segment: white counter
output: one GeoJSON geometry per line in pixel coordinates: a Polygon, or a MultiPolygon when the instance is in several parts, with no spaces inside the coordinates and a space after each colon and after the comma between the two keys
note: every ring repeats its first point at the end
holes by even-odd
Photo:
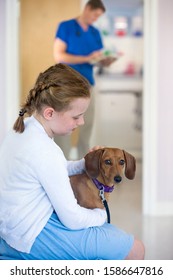
{"type": "Polygon", "coordinates": [[[98,92],[99,95],[106,96],[110,95],[115,95],[115,99],[117,95],[132,94],[136,97],[135,106],[134,112],[135,114],[135,122],[134,126],[137,129],[141,130],[142,128],[142,100],[143,84],[143,80],[141,75],[128,75],[107,74],[104,74],[100,75],[96,75],[96,85],[98,92]]]}
{"type": "Polygon", "coordinates": [[[96,84],[98,89],[100,93],[125,93],[131,93],[139,96],[140,95],[142,94],[143,86],[143,81],[141,76],[139,75],[130,76],[126,75],[108,74],[106,75],[102,74],[104,75],[96,75],[96,84]]]}

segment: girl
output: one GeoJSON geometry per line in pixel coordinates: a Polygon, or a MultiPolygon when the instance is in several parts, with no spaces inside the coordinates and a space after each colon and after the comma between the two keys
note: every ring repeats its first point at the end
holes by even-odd
{"type": "Polygon", "coordinates": [[[69,180],[70,175],[81,173],[86,169],[84,159],[74,162],[66,160],[62,151],[53,140],[54,135],[67,135],[80,125],[84,125],[84,114],[89,106],[90,98],[89,84],[81,75],[67,65],[57,64],[39,75],[34,87],[30,92],[21,110],[13,128],[6,137],[0,149],[0,260],[30,260],[56,260],[65,259],[69,260],[104,259],[142,259],[144,252],[142,243],[119,229],[105,222],[106,218],[105,210],[97,209],[90,210],[79,206],[74,196],[69,180]],[[24,120],[25,112],[29,116],[24,120]]]}

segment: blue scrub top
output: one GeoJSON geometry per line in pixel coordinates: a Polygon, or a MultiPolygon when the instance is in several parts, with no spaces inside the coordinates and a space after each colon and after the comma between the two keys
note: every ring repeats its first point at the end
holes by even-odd
{"type": "MultiPolygon", "coordinates": [[[[99,32],[95,27],[90,25],[87,31],[84,31],[75,18],[70,20],[61,22],[57,30],[56,35],[55,37],[60,39],[66,43],[67,45],[67,53],[74,55],[88,55],[93,52],[97,50],[103,49],[103,45],[101,37],[99,32]]],[[[69,67],[70,66],[76,70],[82,75],[89,81],[91,85],[94,85],[95,81],[94,80],[93,67],[94,66],[89,63],[84,63],[80,64],[69,64],[69,67]]]]}

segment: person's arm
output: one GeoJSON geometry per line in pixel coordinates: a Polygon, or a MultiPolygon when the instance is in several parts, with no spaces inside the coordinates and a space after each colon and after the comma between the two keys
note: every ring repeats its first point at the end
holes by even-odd
{"type": "Polygon", "coordinates": [[[84,159],[73,161],[67,161],[67,166],[68,176],[70,176],[83,173],[85,170],[85,159],[83,158],[84,159]]]}
{"type": "Polygon", "coordinates": [[[101,55],[101,51],[95,51],[90,54],[86,56],[76,55],[74,55],[67,53],[67,46],[65,42],[58,38],[56,38],[54,42],[53,53],[54,59],[56,63],[60,63],[77,64],[88,63],[94,59],[100,56],[101,55]]]}
{"type": "Polygon", "coordinates": [[[69,177],[67,169],[67,163],[63,155],[57,152],[48,150],[50,152],[43,152],[41,156],[41,161],[38,168],[37,173],[38,178],[50,201],[61,222],[67,227],[75,230],[95,226],[101,226],[106,220],[106,214],[105,210],[99,209],[94,209],[92,210],[82,207],[78,204],[73,192],[70,184],[69,177]]]}

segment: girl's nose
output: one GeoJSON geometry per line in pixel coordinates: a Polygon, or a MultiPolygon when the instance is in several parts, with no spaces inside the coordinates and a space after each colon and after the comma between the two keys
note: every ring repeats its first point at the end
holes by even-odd
{"type": "Polygon", "coordinates": [[[85,121],[84,123],[84,117],[82,115],[81,117],[78,121],[77,125],[79,126],[84,125],[85,121]]]}

